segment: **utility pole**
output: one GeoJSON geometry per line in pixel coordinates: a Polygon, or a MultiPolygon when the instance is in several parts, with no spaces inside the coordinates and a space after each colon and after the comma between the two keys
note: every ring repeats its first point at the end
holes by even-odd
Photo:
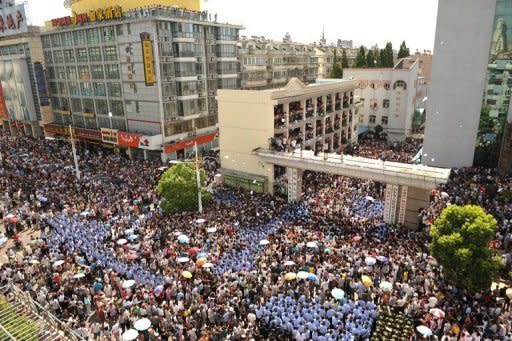
{"type": "Polygon", "coordinates": [[[196,178],[197,182],[198,198],[198,209],[200,214],[204,213],[203,212],[202,202],[201,189],[201,184],[199,168],[199,161],[197,145],[197,141],[198,140],[194,141],[195,154],[195,158],[196,178]]]}
{"type": "Polygon", "coordinates": [[[74,141],[72,129],[70,124],[69,126],[70,136],[72,151],[74,161],[76,176],[77,180],[80,180],[80,173],[79,169],[77,156],[74,141]]]}

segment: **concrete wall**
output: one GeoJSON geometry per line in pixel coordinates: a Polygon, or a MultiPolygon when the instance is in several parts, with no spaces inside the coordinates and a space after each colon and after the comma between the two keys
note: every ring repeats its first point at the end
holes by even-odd
{"type": "Polygon", "coordinates": [[[264,163],[256,156],[252,154],[252,150],[258,147],[268,147],[269,139],[274,136],[273,107],[270,96],[272,92],[260,91],[248,91],[218,90],[219,120],[220,151],[221,163],[221,168],[267,177],[273,181],[273,167],[264,163]]]}
{"type": "Polygon", "coordinates": [[[432,72],[432,81],[429,90],[426,119],[426,126],[423,151],[427,155],[423,157],[423,162],[432,166],[453,167],[471,166],[473,162],[474,151],[484,90],[486,70],[494,19],[496,0],[441,0],[439,4],[432,72]]]}

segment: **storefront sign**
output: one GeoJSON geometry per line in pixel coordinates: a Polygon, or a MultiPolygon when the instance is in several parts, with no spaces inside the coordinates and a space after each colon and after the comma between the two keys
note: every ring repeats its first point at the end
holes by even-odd
{"type": "Polygon", "coordinates": [[[140,33],[142,47],[145,81],[146,86],[150,86],[154,85],[155,79],[153,61],[153,43],[150,39],[150,34],[146,32],[140,33]]]}
{"type": "Polygon", "coordinates": [[[119,146],[129,148],[138,148],[140,144],[141,139],[141,135],[139,135],[127,132],[118,132],[118,142],[119,146]]]}
{"type": "Polygon", "coordinates": [[[68,136],[70,132],[69,129],[69,127],[57,125],[55,124],[45,124],[44,127],[45,132],[48,134],[55,134],[68,136]]]}
{"type": "Polygon", "coordinates": [[[102,141],[102,135],[100,131],[91,129],[77,128],[73,128],[73,136],[79,139],[95,141],[100,142],[102,141]]]}
{"type": "Polygon", "coordinates": [[[27,32],[27,25],[24,6],[25,5],[21,4],[16,6],[6,7],[0,10],[0,37],[27,32]]]}
{"type": "Polygon", "coordinates": [[[49,95],[47,89],[44,71],[42,63],[38,62],[35,62],[34,65],[35,78],[39,96],[40,104],[42,106],[49,106],[49,95]]]}
{"type": "Polygon", "coordinates": [[[118,143],[118,130],[114,129],[101,128],[101,132],[102,140],[104,143],[113,144],[117,145],[118,143]]]}
{"type": "Polygon", "coordinates": [[[406,186],[402,186],[400,197],[400,203],[398,220],[398,224],[404,225],[405,221],[405,217],[407,204],[407,199],[408,187],[406,186]]]}
{"type": "Polygon", "coordinates": [[[0,80],[0,119],[8,119],[9,117],[9,116],[6,104],[5,99],[3,95],[3,90],[2,83],[0,80]]]}
{"type": "Polygon", "coordinates": [[[90,22],[97,22],[108,21],[122,18],[123,13],[121,6],[113,6],[105,8],[101,8],[84,13],[76,14],[78,13],[73,13],[73,16],[69,16],[53,19],[51,21],[53,27],[75,25],[82,24],[90,22]]]}
{"type": "Polygon", "coordinates": [[[164,147],[165,154],[166,153],[170,153],[189,148],[193,147],[195,142],[196,142],[198,146],[206,143],[214,141],[217,135],[217,133],[216,132],[211,134],[200,136],[194,139],[180,142],[169,145],[164,147]]]}

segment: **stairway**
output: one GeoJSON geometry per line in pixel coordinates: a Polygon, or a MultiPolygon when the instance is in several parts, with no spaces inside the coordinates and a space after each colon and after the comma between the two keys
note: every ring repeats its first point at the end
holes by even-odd
{"type": "Polygon", "coordinates": [[[50,341],[75,340],[64,336],[64,332],[59,330],[56,321],[46,318],[39,314],[31,299],[13,293],[12,287],[4,287],[0,289],[0,341],[16,340],[23,341],[50,341]]]}

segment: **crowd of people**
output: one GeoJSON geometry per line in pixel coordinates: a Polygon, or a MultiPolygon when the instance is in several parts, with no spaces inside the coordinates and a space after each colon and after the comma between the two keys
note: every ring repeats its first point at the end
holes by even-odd
{"type": "MultiPolygon", "coordinates": [[[[263,340],[271,339],[322,340],[392,339],[389,335],[400,335],[400,339],[430,337],[446,340],[506,339],[512,335],[511,299],[503,287],[472,295],[444,281],[442,270],[428,252],[426,230],[410,234],[402,228],[383,224],[383,187],[371,181],[308,173],[304,175],[304,196],[300,203],[289,204],[282,198],[222,187],[214,189],[213,199],[201,215],[196,212],[164,213],[158,208],[159,198],[154,190],[162,166],[148,161],[135,161],[98,149],[79,149],[81,180],[76,179],[69,147],[61,142],[0,136],[0,193],[4,195],[4,219],[10,235],[20,228],[41,228],[41,233],[23,246],[22,257],[9,249],[10,262],[0,266],[1,285],[15,284],[24,290],[82,337],[94,340],[263,340]]],[[[511,181],[486,170],[462,169],[454,171],[449,183],[433,192],[431,206],[421,213],[427,226],[447,204],[478,203],[494,214],[500,222],[496,245],[510,263],[510,200],[505,194],[511,191],[511,181]]],[[[387,158],[398,161],[409,160],[418,147],[396,144],[387,158]]],[[[378,145],[375,150],[360,148],[360,153],[379,157],[378,145]]],[[[217,164],[213,159],[208,165],[211,180],[217,164]]]]}

